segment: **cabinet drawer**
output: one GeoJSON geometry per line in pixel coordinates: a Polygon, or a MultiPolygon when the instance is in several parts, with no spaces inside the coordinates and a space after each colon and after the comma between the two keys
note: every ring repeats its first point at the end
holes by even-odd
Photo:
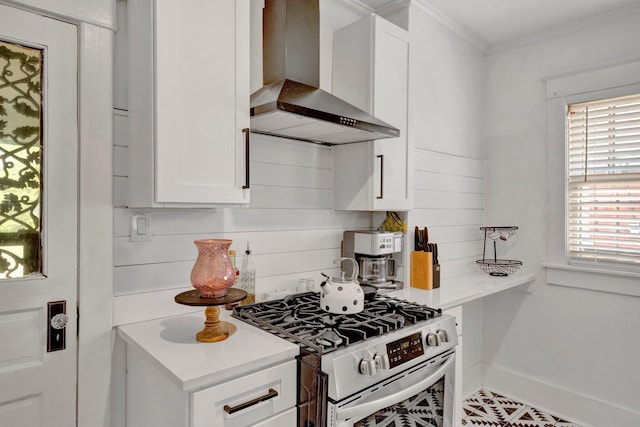
{"type": "Polygon", "coordinates": [[[292,361],[212,387],[192,393],[191,398],[191,427],[244,427],[263,421],[267,422],[269,418],[295,406],[296,398],[296,360],[292,361]]]}
{"type": "Polygon", "coordinates": [[[297,409],[294,407],[282,413],[276,415],[270,418],[251,425],[251,427],[276,427],[297,426],[297,409]]]}

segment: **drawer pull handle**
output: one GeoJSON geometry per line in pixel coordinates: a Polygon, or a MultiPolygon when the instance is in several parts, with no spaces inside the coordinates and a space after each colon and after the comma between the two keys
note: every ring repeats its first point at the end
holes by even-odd
{"type": "Polygon", "coordinates": [[[380,159],[380,191],[379,196],[375,197],[378,199],[382,199],[384,198],[383,194],[384,194],[384,155],[377,155],[376,157],[380,159]]]}
{"type": "Polygon", "coordinates": [[[245,185],[243,185],[242,189],[250,189],[250,129],[246,128],[241,131],[245,134],[245,185]]]}
{"type": "Polygon", "coordinates": [[[225,405],[223,409],[229,414],[232,414],[257,404],[264,401],[271,399],[278,396],[278,392],[270,387],[267,394],[264,395],[251,400],[240,404],[236,406],[225,405]]]}

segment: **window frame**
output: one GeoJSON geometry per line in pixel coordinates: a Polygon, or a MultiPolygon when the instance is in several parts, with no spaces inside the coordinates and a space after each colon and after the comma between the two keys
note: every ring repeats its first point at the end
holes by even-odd
{"type": "Polygon", "coordinates": [[[546,176],[547,198],[547,262],[543,263],[546,273],[546,284],[585,289],[595,291],[635,296],[640,296],[640,270],[621,269],[618,265],[599,264],[595,266],[570,262],[568,254],[567,216],[568,186],[566,113],[569,104],[628,95],[640,92],[640,60],[610,65],[571,74],[566,74],[545,78],[546,90],[547,130],[547,172],[546,176]]]}

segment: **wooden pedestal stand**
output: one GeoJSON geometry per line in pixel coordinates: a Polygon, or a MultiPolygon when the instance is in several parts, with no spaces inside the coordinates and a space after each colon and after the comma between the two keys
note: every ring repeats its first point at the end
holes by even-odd
{"type": "Polygon", "coordinates": [[[226,296],[218,298],[202,298],[197,290],[191,290],[178,294],[175,298],[175,302],[183,305],[194,306],[206,306],[205,315],[206,319],[204,323],[204,329],[196,334],[196,339],[201,342],[216,342],[224,340],[234,333],[236,329],[235,325],[219,320],[220,311],[218,306],[237,302],[247,298],[247,292],[243,290],[234,288],[229,288],[226,296]]]}

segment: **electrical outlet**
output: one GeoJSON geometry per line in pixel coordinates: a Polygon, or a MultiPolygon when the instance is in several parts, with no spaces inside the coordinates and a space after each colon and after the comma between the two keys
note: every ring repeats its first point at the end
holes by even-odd
{"type": "Polygon", "coordinates": [[[130,215],[130,241],[151,241],[151,235],[150,214],[147,212],[132,212],[130,215]]]}

